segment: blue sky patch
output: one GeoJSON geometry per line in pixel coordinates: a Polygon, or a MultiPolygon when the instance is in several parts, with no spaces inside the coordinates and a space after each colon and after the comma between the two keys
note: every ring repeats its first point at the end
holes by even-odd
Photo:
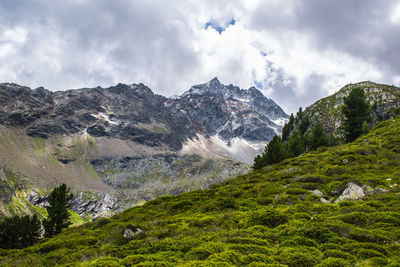
{"type": "Polygon", "coordinates": [[[233,17],[232,19],[228,21],[221,25],[221,24],[216,21],[212,19],[209,21],[205,23],[204,27],[206,30],[210,27],[215,30],[220,34],[224,31],[230,26],[235,24],[236,22],[236,21],[233,17]]]}
{"type": "Polygon", "coordinates": [[[254,82],[255,87],[259,89],[263,89],[263,87],[262,82],[260,82],[256,80],[252,81],[254,82]]]}

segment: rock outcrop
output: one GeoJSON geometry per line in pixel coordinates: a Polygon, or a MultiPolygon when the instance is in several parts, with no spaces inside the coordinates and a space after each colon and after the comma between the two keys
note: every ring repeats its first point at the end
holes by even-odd
{"type": "Polygon", "coordinates": [[[144,234],[143,229],[142,231],[139,227],[129,224],[124,230],[123,237],[126,239],[131,239],[135,238],[144,234]]]}
{"type": "Polygon", "coordinates": [[[363,199],[366,195],[366,194],[362,188],[358,185],[350,181],[340,196],[336,199],[334,203],[338,203],[342,201],[352,200],[356,200],[363,199]]]}

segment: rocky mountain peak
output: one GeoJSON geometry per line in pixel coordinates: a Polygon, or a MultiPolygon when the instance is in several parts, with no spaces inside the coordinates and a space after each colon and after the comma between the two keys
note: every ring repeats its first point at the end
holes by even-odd
{"type": "Polygon", "coordinates": [[[52,92],[42,88],[33,89],[13,84],[0,84],[0,95],[0,124],[24,127],[29,136],[47,138],[57,135],[72,135],[86,132],[94,137],[104,137],[128,140],[150,147],[165,147],[176,152],[184,148],[188,140],[198,142],[200,135],[206,139],[215,137],[223,151],[232,150],[227,154],[217,155],[250,163],[255,154],[259,152],[257,147],[263,148],[266,143],[276,134],[280,133],[284,120],[288,118],[284,111],[274,102],[263,95],[260,91],[253,87],[246,90],[232,85],[224,85],[216,77],[208,82],[193,86],[178,98],[168,98],[153,93],[151,89],[142,83],[129,85],[120,83],[107,88],[98,87],[52,92]],[[245,158],[236,156],[236,150],[232,148],[232,144],[238,141],[244,146],[251,150],[245,158]]]}
{"type": "Polygon", "coordinates": [[[181,97],[184,97],[188,95],[203,94],[207,93],[216,94],[222,93],[222,92],[225,88],[224,89],[225,86],[219,81],[217,77],[214,77],[213,79],[206,83],[195,85],[193,86],[187,91],[182,94],[181,97]]]}

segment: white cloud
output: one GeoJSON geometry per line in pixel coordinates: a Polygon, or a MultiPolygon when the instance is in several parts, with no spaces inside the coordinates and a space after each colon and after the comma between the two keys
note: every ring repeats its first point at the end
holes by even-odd
{"type": "Polygon", "coordinates": [[[364,80],[375,80],[379,82],[395,83],[400,56],[397,47],[399,33],[392,23],[397,23],[398,11],[390,13],[394,2],[388,0],[386,5],[377,6],[373,1],[364,1],[362,6],[356,5],[357,0],[335,2],[314,0],[302,1],[253,0],[221,1],[161,1],[86,0],[45,2],[44,1],[10,1],[0,7],[0,81],[15,82],[33,87],[42,86],[54,90],[82,87],[107,86],[119,83],[146,83],[156,92],[166,95],[180,94],[194,84],[203,83],[217,75],[222,82],[246,88],[254,85],[263,86],[263,92],[273,98],[289,112],[294,112],[299,105],[305,106],[319,98],[335,91],[349,82],[364,80]],[[205,24],[211,21],[226,28],[220,34],[211,27],[205,28],[205,24]],[[234,25],[227,25],[234,18],[234,25]]]}
{"type": "Polygon", "coordinates": [[[390,19],[392,23],[399,24],[400,24],[400,2],[394,9],[391,15],[390,14],[390,19]]]}

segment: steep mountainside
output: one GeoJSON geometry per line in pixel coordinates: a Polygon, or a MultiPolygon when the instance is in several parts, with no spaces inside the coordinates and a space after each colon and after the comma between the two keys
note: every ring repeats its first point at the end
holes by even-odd
{"type": "Polygon", "coordinates": [[[160,197],[143,205],[132,208],[110,218],[102,218],[94,222],[65,230],[58,236],[44,240],[34,246],[21,250],[0,250],[0,264],[7,266],[15,265],[50,266],[57,264],[71,266],[246,266],[400,266],[400,116],[378,124],[366,135],[360,137],[355,142],[335,147],[325,148],[272,165],[208,189],[186,193],[176,196],[160,197]]]}
{"type": "Polygon", "coordinates": [[[55,92],[40,88],[34,89],[14,84],[0,84],[0,178],[2,182],[0,189],[7,193],[0,197],[0,212],[8,215],[19,212],[42,213],[42,209],[31,204],[43,205],[47,202],[43,197],[50,188],[65,181],[77,194],[74,210],[80,214],[91,213],[95,216],[124,209],[134,204],[165,194],[175,194],[209,186],[248,171],[249,166],[243,162],[251,162],[255,154],[280,130],[287,116],[280,107],[271,100],[266,98],[256,89],[243,90],[231,85],[223,85],[215,78],[208,83],[194,86],[179,98],[168,98],[155,94],[143,84],[118,85],[107,88],[88,88],[55,92]]]}
{"type": "Polygon", "coordinates": [[[354,84],[349,84],[342,88],[336,93],[328,97],[319,100],[304,110],[304,115],[308,116],[310,121],[310,125],[308,129],[310,129],[318,123],[321,123],[328,134],[332,134],[336,136],[343,137],[343,130],[341,127],[343,118],[342,109],[343,103],[343,98],[349,94],[352,89],[358,87],[363,89],[372,107],[372,119],[371,126],[375,125],[377,122],[385,120],[396,115],[400,114],[400,88],[392,86],[365,81],[354,84]]]}

